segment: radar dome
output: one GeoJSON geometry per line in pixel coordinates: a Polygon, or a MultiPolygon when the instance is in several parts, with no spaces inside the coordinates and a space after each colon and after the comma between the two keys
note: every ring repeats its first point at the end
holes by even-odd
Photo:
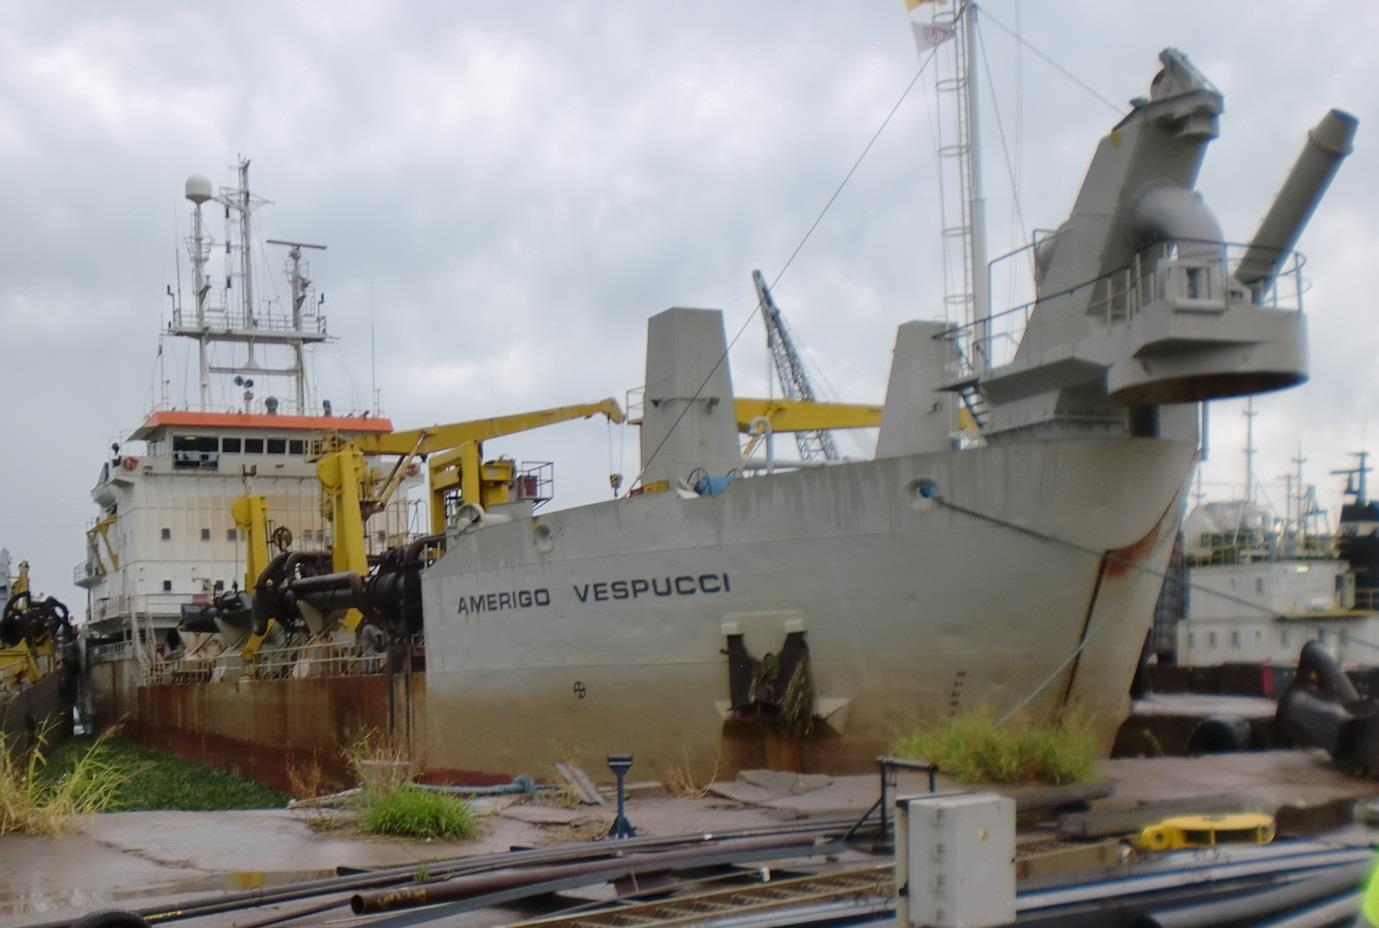
{"type": "Polygon", "coordinates": [[[185,197],[198,205],[212,199],[212,189],[210,179],[200,175],[192,175],[185,182],[185,197]]]}

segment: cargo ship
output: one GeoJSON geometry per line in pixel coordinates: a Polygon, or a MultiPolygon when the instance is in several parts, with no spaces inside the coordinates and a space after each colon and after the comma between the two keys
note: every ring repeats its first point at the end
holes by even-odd
{"type": "MultiPolygon", "coordinates": [[[[913,728],[969,710],[1041,720],[1077,716],[1108,749],[1121,720],[1183,509],[1199,446],[1200,403],[1294,386],[1308,376],[1300,257],[1291,250],[1351,144],[1356,120],[1336,110],[1322,118],[1250,243],[1231,244],[1193,184],[1222,112],[1223,95],[1177,50],[1165,50],[1150,88],[1100,141],[1069,218],[1018,256],[1033,267],[1034,299],[993,312],[981,285],[968,323],[909,321],[898,328],[873,460],[787,462],[744,455],[742,438],[857,421],[854,407],[759,401],[735,396],[720,311],[673,307],[649,319],[644,386],[630,415],[640,432],[641,470],[617,499],[551,512],[540,468],[482,456],[483,439],[577,415],[620,415],[602,403],[401,432],[367,418],[283,427],[286,420],[245,410],[228,419],[150,417],[143,457],[108,461],[101,481],[200,473],[227,486],[185,505],[224,521],[234,504],[243,553],[232,556],[227,534],[217,589],[180,622],[215,628],[224,652],[209,662],[150,660],[142,678],[100,683],[108,714],[123,712],[144,738],[281,781],[280,771],[307,757],[327,762],[344,730],[367,723],[405,731],[429,767],[476,777],[542,770],[549,762],[630,750],[653,771],[684,763],[700,771],[766,764],[816,770],[857,770],[913,728]],[[254,504],[293,529],[293,503],[229,493],[251,468],[301,475],[299,512],[328,512],[311,551],[254,546],[271,528],[254,504]],[[409,524],[372,556],[339,554],[368,540],[403,475],[425,465],[429,522],[409,524]],[[267,441],[275,425],[281,458],[245,460],[245,445],[227,451],[238,425],[267,441]],[[241,652],[278,630],[280,662],[241,652]],[[231,590],[231,562],[264,568],[231,590]]],[[[211,521],[188,540],[162,540],[179,558],[222,539],[211,521]]],[[[989,265],[974,246],[969,281],[985,281],[989,265]]]]}

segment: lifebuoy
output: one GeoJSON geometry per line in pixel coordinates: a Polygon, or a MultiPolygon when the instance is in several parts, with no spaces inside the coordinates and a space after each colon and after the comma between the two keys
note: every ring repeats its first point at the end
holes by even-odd
{"type": "Polygon", "coordinates": [[[122,459],[121,464],[126,471],[133,471],[137,466],[138,462],[137,458],[127,456],[122,459]]]}

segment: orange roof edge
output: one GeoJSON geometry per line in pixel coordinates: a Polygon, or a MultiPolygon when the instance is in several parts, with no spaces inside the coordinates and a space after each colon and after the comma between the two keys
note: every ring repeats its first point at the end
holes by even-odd
{"type": "Polygon", "coordinates": [[[143,424],[131,435],[131,439],[146,439],[162,428],[179,428],[229,430],[235,429],[315,432],[335,431],[347,433],[388,433],[394,430],[390,419],[372,417],[271,415],[255,413],[240,413],[163,410],[153,412],[143,424]]]}

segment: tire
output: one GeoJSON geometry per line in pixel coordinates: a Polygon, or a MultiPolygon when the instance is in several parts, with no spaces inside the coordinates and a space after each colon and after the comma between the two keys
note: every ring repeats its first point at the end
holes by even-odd
{"type": "Polygon", "coordinates": [[[145,919],[134,913],[122,910],[104,910],[88,914],[72,924],[72,928],[150,928],[149,924],[145,919]]]}

